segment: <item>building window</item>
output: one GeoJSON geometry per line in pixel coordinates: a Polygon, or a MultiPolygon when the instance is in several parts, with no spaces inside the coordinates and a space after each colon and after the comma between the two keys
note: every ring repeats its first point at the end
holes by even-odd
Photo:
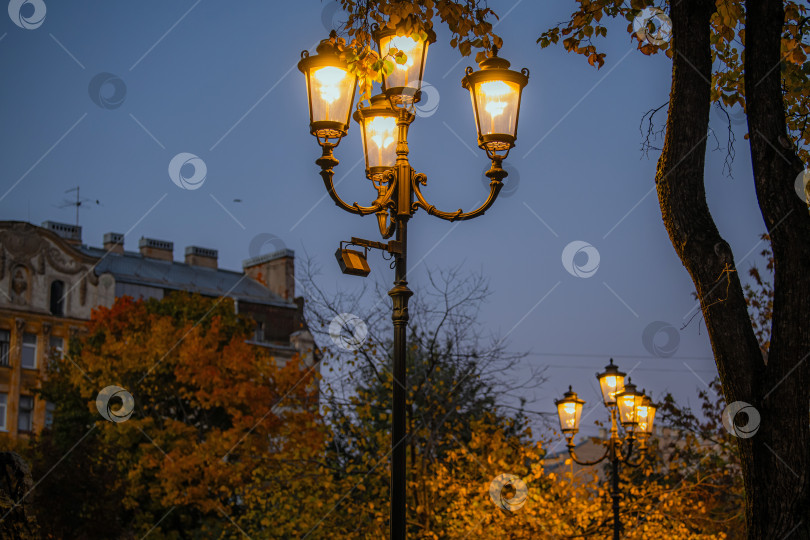
{"type": "Polygon", "coordinates": [[[36,369],[37,345],[37,334],[25,333],[23,335],[21,365],[23,368],[32,369],[36,369]]]}
{"type": "Polygon", "coordinates": [[[53,360],[60,360],[63,355],[64,340],[60,337],[49,337],[49,357],[53,360]]]}
{"type": "Polygon", "coordinates": [[[0,330],[0,366],[5,367],[9,367],[10,336],[10,332],[7,330],[0,330]]]}
{"type": "Polygon", "coordinates": [[[31,432],[33,427],[33,418],[34,400],[33,396],[27,396],[21,395],[19,398],[18,410],[19,408],[18,417],[18,432],[31,432]]]}
{"type": "Polygon", "coordinates": [[[254,341],[263,342],[265,337],[264,330],[264,323],[257,320],[254,332],[254,341]]]}
{"type": "Polygon", "coordinates": [[[50,294],[50,311],[52,315],[60,316],[64,316],[64,282],[60,280],[56,280],[51,283],[50,294]]]}
{"type": "Polygon", "coordinates": [[[3,392],[0,396],[0,431],[7,431],[7,401],[8,395],[3,392]]]}
{"type": "Polygon", "coordinates": [[[47,401],[45,411],[45,415],[44,428],[50,428],[52,427],[55,408],[55,404],[47,401]]]}

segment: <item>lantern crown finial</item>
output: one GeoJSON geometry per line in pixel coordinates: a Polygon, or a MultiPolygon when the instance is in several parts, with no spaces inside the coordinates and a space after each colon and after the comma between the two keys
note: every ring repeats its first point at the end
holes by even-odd
{"type": "Polygon", "coordinates": [[[629,376],[624,386],[624,393],[629,394],[640,394],[637,390],[637,386],[633,383],[632,384],[632,380],[629,376]]]}
{"type": "Polygon", "coordinates": [[[576,392],[574,392],[571,385],[569,385],[568,391],[564,393],[564,400],[573,401],[578,401],[578,396],[576,392]]]}
{"type": "Polygon", "coordinates": [[[324,39],[320,41],[316,48],[316,53],[320,55],[329,54],[339,55],[339,50],[336,43],[337,35],[333,29],[330,33],[329,38],[324,39]]]}
{"type": "Polygon", "coordinates": [[[511,63],[507,60],[498,56],[499,47],[493,45],[487,52],[486,58],[479,62],[479,68],[483,70],[492,69],[509,69],[511,63]]]}

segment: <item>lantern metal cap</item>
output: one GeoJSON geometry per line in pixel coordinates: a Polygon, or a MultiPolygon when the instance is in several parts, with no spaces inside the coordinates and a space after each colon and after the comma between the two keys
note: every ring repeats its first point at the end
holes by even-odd
{"type": "Polygon", "coordinates": [[[578,398],[577,393],[572,390],[572,386],[569,385],[569,390],[564,394],[562,399],[558,400],[555,400],[555,405],[565,402],[572,402],[584,404],[586,402],[578,398]]]}
{"type": "Polygon", "coordinates": [[[595,374],[597,379],[601,379],[606,376],[612,375],[615,376],[623,376],[627,374],[618,370],[620,369],[613,363],[613,359],[611,358],[608,365],[604,367],[604,372],[595,374]]]}
{"type": "Polygon", "coordinates": [[[498,56],[498,48],[493,46],[487,53],[487,57],[478,63],[480,70],[476,72],[473,68],[468,66],[465,71],[465,75],[462,79],[462,87],[469,89],[471,84],[475,82],[479,79],[490,79],[494,74],[490,72],[500,70],[499,74],[501,79],[519,84],[521,89],[527,85],[530,73],[527,68],[523,68],[520,72],[510,69],[511,63],[504,58],[498,56]]]}
{"type": "MultiPolygon", "coordinates": [[[[404,30],[402,26],[398,26],[394,28],[391,28],[387,26],[380,27],[377,23],[371,25],[372,34],[372,38],[379,46],[380,39],[395,35],[403,36],[408,35],[404,30]]],[[[431,28],[425,28],[424,30],[427,35],[427,43],[430,44],[435,43],[436,39],[435,31],[431,28]]]]}
{"type": "Polygon", "coordinates": [[[330,32],[330,37],[320,41],[316,48],[316,56],[311,56],[308,50],[303,50],[301,53],[301,59],[296,67],[303,73],[309,67],[315,63],[316,57],[333,56],[339,59],[340,55],[340,51],[337,44],[337,35],[334,30],[330,32]]]}
{"type": "Polygon", "coordinates": [[[369,105],[363,107],[362,103],[358,103],[357,107],[353,115],[353,117],[356,122],[360,123],[364,116],[369,115],[369,113],[388,113],[389,116],[395,117],[397,113],[391,105],[389,100],[385,93],[373,95],[369,100],[369,105]]]}
{"type": "Polygon", "coordinates": [[[644,394],[639,392],[636,385],[632,383],[632,379],[628,378],[624,386],[624,390],[615,395],[617,399],[622,396],[629,395],[634,395],[639,396],[644,394]]]}
{"type": "Polygon", "coordinates": [[[330,53],[339,54],[339,50],[337,46],[337,34],[335,30],[331,30],[328,38],[321,40],[316,49],[317,54],[325,54],[330,53]]]}
{"type": "Polygon", "coordinates": [[[487,50],[486,58],[479,63],[479,67],[481,70],[496,69],[509,69],[511,63],[507,60],[498,56],[498,52],[499,48],[497,46],[493,46],[488,52],[487,50]]]}

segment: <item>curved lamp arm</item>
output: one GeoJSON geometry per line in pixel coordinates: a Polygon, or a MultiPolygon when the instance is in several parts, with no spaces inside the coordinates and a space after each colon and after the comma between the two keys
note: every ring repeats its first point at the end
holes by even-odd
{"type": "Polygon", "coordinates": [[[490,192],[484,203],[478,208],[468,212],[464,212],[460,209],[455,212],[446,212],[438,210],[434,205],[429,204],[421,193],[419,185],[426,185],[427,181],[425,174],[417,174],[412,176],[412,183],[413,191],[417,199],[412,206],[414,211],[421,207],[430,215],[434,215],[442,219],[450,221],[459,221],[471,219],[484,214],[494,203],[503,185],[502,181],[508,174],[501,166],[502,158],[497,157],[492,159],[492,167],[486,172],[486,176],[491,179],[490,188],[490,192]]]}
{"type": "Polygon", "coordinates": [[[323,144],[323,155],[315,163],[321,167],[321,174],[327,191],[336,205],[349,212],[361,215],[368,215],[385,209],[391,201],[391,197],[394,191],[394,184],[388,186],[386,193],[377,198],[372,204],[372,206],[362,206],[355,202],[351,205],[342,200],[336,192],[333,180],[334,172],[333,168],[340,163],[334,156],[332,151],[334,145],[323,144]]]}
{"type": "Polygon", "coordinates": [[[639,457],[638,461],[634,462],[630,460],[633,450],[633,444],[636,439],[628,439],[628,445],[627,454],[623,455],[620,451],[619,456],[622,462],[627,465],[633,468],[639,467],[643,462],[645,457],[643,453],[644,447],[639,447],[637,453],[639,457]]]}
{"type": "Polygon", "coordinates": [[[597,464],[601,462],[606,458],[607,458],[610,452],[610,448],[608,444],[605,444],[605,451],[603,455],[599,458],[593,461],[581,460],[577,457],[574,448],[573,444],[569,443],[567,446],[568,452],[571,457],[573,461],[580,465],[587,466],[592,466],[597,464]]]}

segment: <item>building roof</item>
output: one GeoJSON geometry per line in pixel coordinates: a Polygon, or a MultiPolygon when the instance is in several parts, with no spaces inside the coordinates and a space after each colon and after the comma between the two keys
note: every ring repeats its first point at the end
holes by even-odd
{"type": "Polygon", "coordinates": [[[127,251],[122,254],[115,253],[99,248],[83,245],[77,248],[83,253],[100,259],[95,268],[95,274],[99,276],[105,273],[111,273],[117,282],[156,287],[164,289],[194,292],[207,296],[226,296],[242,301],[260,304],[295,308],[296,304],[285,300],[242,272],[194,266],[181,262],[160,260],[144,257],[140,253],[127,251]]]}

